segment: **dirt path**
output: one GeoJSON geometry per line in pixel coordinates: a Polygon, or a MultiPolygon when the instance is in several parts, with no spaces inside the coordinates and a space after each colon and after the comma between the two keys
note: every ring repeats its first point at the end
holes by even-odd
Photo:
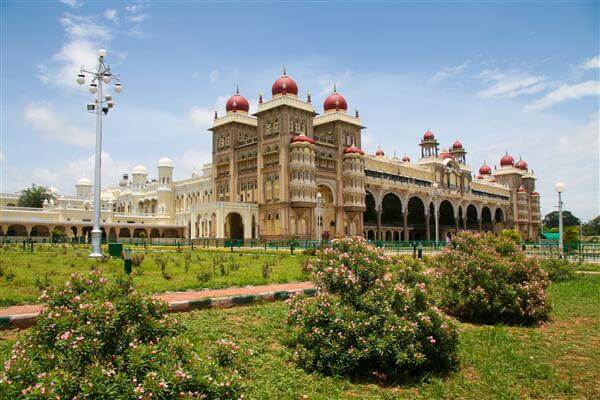
{"type": "MultiPolygon", "coordinates": [[[[215,298],[229,296],[236,296],[253,295],[271,292],[300,290],[309,289],[314,287],[311,282],[297,282],[293,283],[276,284],[257,286],[252,286],[211,290],[194,291],[174,292],[170,292],[154,294],[153,297],[161,299],[170,303],[184,301],[192,301],[210,298],[215,298]]],[[[34,314],[39,313],[44,305],[38,304],[36,305],[22,305],[0,308],[0,317],[5,317],[11,315],[34,314]]]]}

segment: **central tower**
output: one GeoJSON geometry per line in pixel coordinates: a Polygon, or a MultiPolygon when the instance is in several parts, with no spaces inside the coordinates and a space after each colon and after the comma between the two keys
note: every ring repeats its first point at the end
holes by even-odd
{"type": "Polygon", "coordinates": [[[311,171],[311,161],[314,169],[314,146],[312,147],[313,126],[312,122],[315,112],[309,97],[304,101],[298,98],[298,87],[295,81],[284,72],[273,84],[271,100],[263,101],[262,94],[259,99],[258,110],[255,115],[257,119],[258,141],[258,179],[259,235],[267,239],[274,239],[293,236],[306,237],[310,236],[310,227],[314,225],[312,210],[315,206],[316,194],[314,180],[314,171],[311,171]],[[303,209],[299,213],[294,209],[303,209]],[[300,140],[295,137],[305,138],[300,140]]]}

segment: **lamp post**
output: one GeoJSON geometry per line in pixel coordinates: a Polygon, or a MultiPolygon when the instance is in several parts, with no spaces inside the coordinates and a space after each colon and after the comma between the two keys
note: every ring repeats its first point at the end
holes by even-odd
{"type": "Polygon", "coordinates": [[[440,194],[439,186],[437,182],[432,183],[432,188],[431,195],[433,200],[434,208],[435,230],[435,239],[436,243],[439,242],[439,206],[437,200],[437,199],[440,194]]]}
{"type": "Polygon", "coordinates": [[[319,192],[317,192],[316,197],[317,201],[316,202],[316,212],[317,216],[316,227],[317,238],[315,239],[320,240],[321,238],[321,228],[320,230],[321,220],[320,222],[321,217],[320,213],[321,213],[320,207],[321,207],[322,194],[319,192]]]}
{"type": "Polygon", "coordinates": [[[102,115],[107,114],[110,109],[114,107],[114,103],[110,94],[106,94],[103,98],[103,84],[109,85],[114,78],[116,82],[114,84],[114,91],[119,94],[122,90],[122,86],[119,81],[119,77],[114,75],[111,71],[109,66],[105,64],[106,50],[100,49],[98,52],[98,62],[95,70],[88,70],[83,67],[80,68],[80,73],[77,77],[77,83],[81,85],[85,84],[87,74],[91,80],[89,88],[91,93],[97,95],[94,103],[87,104],[87,111],[96,114],[96,132],[95,155],[94,207],[93,226],[91,233],[92,239],[92,251],[89,256],[92,258],[102,258],[101,239],[102,233],[100,227],[101,205],[100,193],[101,179],[101,162],[102,140],[102,115]]]}
{"type": "Polygon", "coordinates": [[[558,215],[559,231],[559,255],[562,259],[564,255],[563,246],[563,217],[562,213],[563,211],[562,192],[564,191],[565,187],[564,183],[560,182],[555,184],[555,189],[558,194],[558,209],[559,217],[558,215]]]}

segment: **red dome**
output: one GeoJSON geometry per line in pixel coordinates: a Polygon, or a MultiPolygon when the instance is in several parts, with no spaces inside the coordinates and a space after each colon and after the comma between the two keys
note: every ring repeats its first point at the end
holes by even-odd
{"type": "Polygon", "coordinates": [[[334,85],[334,89],[333,93],[328,96],[325,100],[323,106],[325,111],[336,110],[340,110],[347,111],[347,103],[343,96],[338,94],[334,85]]]}
{"type": "Polygon", "coordinates": [[[301,142],[305,142],[313,144],[315,143],[315,140],[303,134],[300,134],[295,136],[291,139],[291,143],[301,142]]]}
{"type": "Polygon", "coordinates": [[[295,81],[291,77],[287,76],[284,69],[283,75],[275,81],[272,87],[272,95],[281,94],[288,94],[286,93],[297,95],[298,93],[298,87],[295,81]]]}
{"type": "Polygon", "coordinates": [[[412,160],[410,160],[409,156],[408,156],[405,154],[402,159],[403,162],[409,162],[412,160]]]}
{"type": "Polygon", "coordinates": [[[518,192],[524,193],[524,192],[526,193],[527,192],[526,188],[522,185],[521,185],[518,190],[518,192]]]}
{"type": "Polygon", "coordinates": [[[515,167],[519,169],[527,171],[526,170],[528,169],[528,165],[524,160],[520,159],[515,165],[515,167]]]}
{"type": "Polygon", "coordinates": [[[435,138],[434,134],[430,131],[428,129],[423,136],[423,140],[434,140],[435,138]]]}
{"type": "Polygon", "coordinates": [[[477,179],[483,179],[484,178],[482,174],[478,174],[480,175],[477,175],[477,179]]]}
{"type": "Polygon", "coordinates": [[[537,192],[535,191],[530,194],[533,196],[537,196],[541,195],[537,192]]]}
{"type": "Polygon", "coordinates": [[[349,147],[345,148],[344,153],[347,154],[352,154],[352,153],[364,155],[364,151],[362,149],[358,148],[353,145],[352,145],[349,147]]]}
{"type": "Polygon", "coordinates": [[[454,160],[454,156],[447,152],[441,152],[438,157],[441,159],[445,159],[449,158],[454,160]]]}
{"type": "Polygon", "coordinates": [[[500,165],[503,166],[512,166],[514,165],[514,161],[513,157],[507,154],[505,154],[500,160],[500,165]]]}
{"type": "Polygon", "coordinates": [[[242,111],[249,112],[249,103],[246,98],[245,98],[239,94],[239,90],[237,90],[235,94],[229,98],[226,104],[226,111],[229,112],[242,111]]]}
{"type": "Polygon", "coordinates": [[[489,166],[485,164],[480,167],[479,172],[482,175],[490,175],[492,172],[491,167],[489,167],[489,166]]]}
{"type": "Polygon", "coordinates": [[[456,150],[464,148],[463,147],[463,146],[461,142],[457,140],[453,143],[452,148],[452,149],[456,150]]]}
{"type": "Polygon", "coordinates": [[[385,155],[384,151],[380,148],[376,151],[375,155],[378,156],[383,156],[385,155]]]}

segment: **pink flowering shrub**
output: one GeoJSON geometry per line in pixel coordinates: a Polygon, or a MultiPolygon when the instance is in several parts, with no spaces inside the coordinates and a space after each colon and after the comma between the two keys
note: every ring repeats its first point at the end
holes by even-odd
{"type": "Polygon", "coordinates": [[[536,258],[528,258],[512,239],[493,235],[463,232],[454,236],[452,242],[433,262],[438,272],[443,308],[452,315],[467,321],[487,323],[534,324],[547,319],[550,307],[546,299],[545,290],[549,283],[548,276],[536,258]]]}
{"type": "Polygon", "coordinates": [[[0,376],[0,399],[185,399],[189,398],[236,399],[241,396],[241,375],[236,366],[239,362],[239,348],[232,342],[223,340],[216,344],[215,352],[201,357],[181,335],[183,329],[174,318],[166,315],[166,304],[138,294],[132,287],[131,280],[125,278],[110,284],[97,271],[85,276],[73,274],[63,287],[52,288],[42,299],[48,304],[36,323],[21,341],[16,342],[0,376]]]}
{"type": "Polygon", "coordinates": [[[295,348],[294,357],[305,368],[335,375],[375,375],[379,377],[393,377],[410,373],[447,370],[456,364],[457,332],[454,321],[443,313],[433,304],[428,281],[420,261],[406,258],[393,259],[360,238],[333,239],[331,248],[324,249],[318,253],[314,264],[310,265],[311,276],[318,289],[317,295],[313,298],[301,296],[292,299],[287,321],[291,328],[290,344],[295,348]]]}

